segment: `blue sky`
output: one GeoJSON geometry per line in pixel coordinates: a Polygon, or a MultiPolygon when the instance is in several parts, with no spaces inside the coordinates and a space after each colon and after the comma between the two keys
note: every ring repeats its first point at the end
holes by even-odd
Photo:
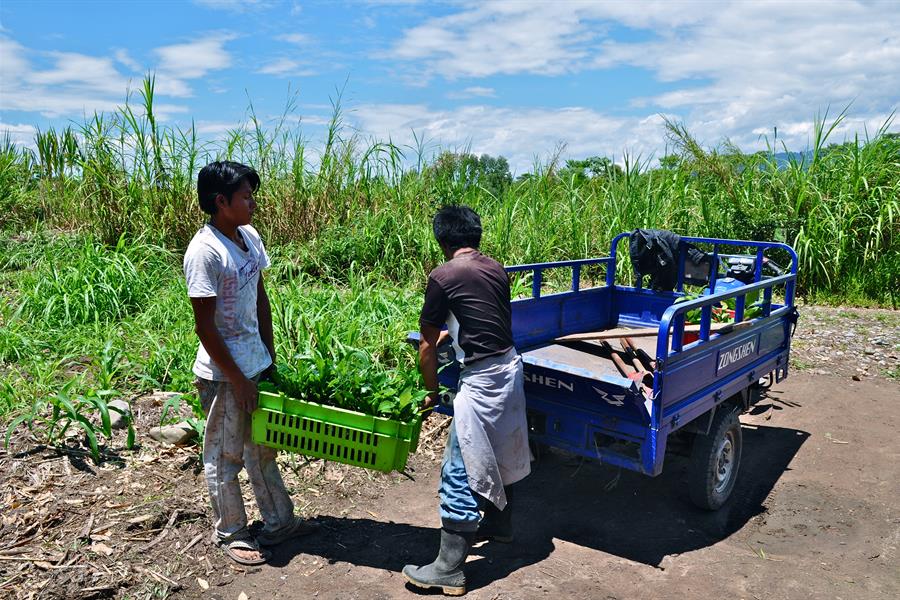
{"type": "Polygon", "coordinates": [[[760,149],[777,125],[780,139],[793,151],[806,148],[814,116],[830,106],[833,114],[853,103],[835,141],[879,128],[900,103],[900,2],[560,2],[406,2],[398,1],[310,2],[266,0],[131,1],[127,2],[4,0],[0,5],[0,130],[29,145],[36,129],[82,121],[82,115],[114,109],[149,70],[157,75],[156,110],[162,122],[188,129],[193,121],[203,139],[215,140],[245,119],[250,99],[259,117],[272,120],[284,110],[289,94],[297,94],[292,120],[315,145],[331,112],[330,99],[342,88],[346,122],[364,136],[413,146],[415,137],[426,140],[429,154],[441,147],[507,156],[518,173],[559,151],[564,158],[606,154],[621,162],[624,153],[657,157],[666,151],[662,116],[682,120],[701,141],[712,146],[727,138],[746,150],[760,149]]]}

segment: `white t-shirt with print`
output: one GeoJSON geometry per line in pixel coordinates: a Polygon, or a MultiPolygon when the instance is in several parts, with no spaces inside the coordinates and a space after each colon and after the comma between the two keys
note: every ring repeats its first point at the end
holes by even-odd
{"type": "MultiPolygon", "coordinates": [[[[211,225],[207,224],[195,234],[187,249],[183,263],[189,298],[216,297],[215,325],[232,357],[245,376],[252,377],[260,373],[273,362],[260,336],[257,309],[257,289],[261,271],[269,266],[270,262],[258,232],[249,224],[238,228],[248,249],[246,252],[211,225]]],[[[201,378],[216,381],[225,381],[225,375],[213,361],[201,342],[193,368],[194,374],[201,378]]]]}

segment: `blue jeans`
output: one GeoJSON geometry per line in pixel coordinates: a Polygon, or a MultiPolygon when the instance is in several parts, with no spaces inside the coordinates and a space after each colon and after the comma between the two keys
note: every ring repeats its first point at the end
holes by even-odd
{"type": "Polygon", "coordinates": [[[455,422],[451,422],[449,436],[442,463],[439,493],[440,503],[439,511],[443,528],[460,532],[473,532],[477,530],[481,516],[479,510],[484,500],[470,489],[465,466],[456,433],[455,422]]]}

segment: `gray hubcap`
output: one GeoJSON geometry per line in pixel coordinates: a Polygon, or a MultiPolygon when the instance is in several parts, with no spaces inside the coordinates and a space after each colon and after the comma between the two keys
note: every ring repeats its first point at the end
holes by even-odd
{"type": "Polygon", "coordinates": [[[735,445],[733,431],[728,431],[723,438],[718,447],[716,455],[716,480],[715,491],[719,493],[723,492],[728,486],[731,480],[734,469],[734,453],[735,445]]]}

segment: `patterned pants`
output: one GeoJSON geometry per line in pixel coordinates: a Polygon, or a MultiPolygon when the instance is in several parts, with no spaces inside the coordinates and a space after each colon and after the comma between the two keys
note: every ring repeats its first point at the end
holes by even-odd
{"type": "Polygon", "coordinates": [[[198,378],[196,384],[198,388],[202,407],[207,418],[204,440],[203,463],[213,511],[215,533],[219,539],[248,537],[247,518],[238,476],[242,468],[246,469],[264,525],[264,531],[275,531],[290,523],[293,517],[294,506],[285,487],[275,461],[275,450],[251,442],[251,415],[237,405],[232,384],[222,381],[210,381],[198,378]]]}

